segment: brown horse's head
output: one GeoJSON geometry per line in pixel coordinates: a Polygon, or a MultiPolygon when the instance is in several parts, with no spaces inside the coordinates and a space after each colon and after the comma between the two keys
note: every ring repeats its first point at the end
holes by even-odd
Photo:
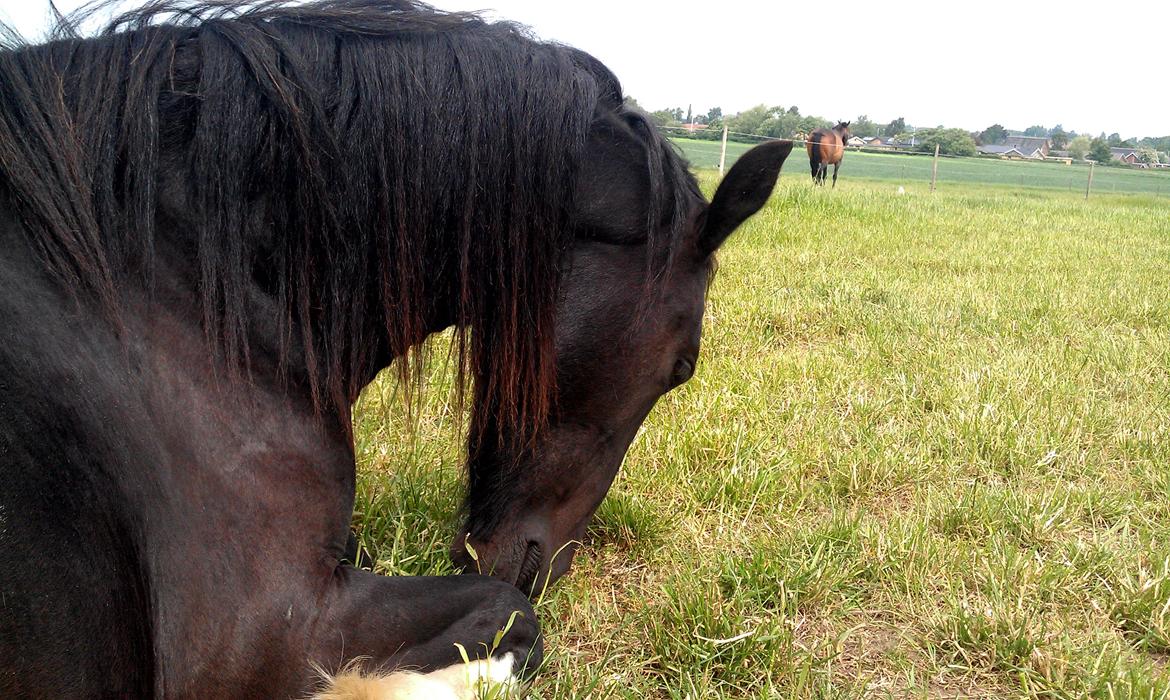
{"type": "Polygon", "coordinates": [[[833,128],[833,131],[839,135],[843,143],[847,142],[851,135],[849,128],[851,122],[847,121],[838,122],[833,128]]]}
{"type": "Polygon", "coordinates": [[[468,569],[492,573],[531,593],[565,573],[589,521],[606,494],[634,436],[658,398],[691,378],[698,362],[706,289],[713,270],[715,251],[734,230],[766,202],[792,143],[775,141],[753,148],[734,165],[708,205],[672,148],[635,113],[618,111],[594,122],[576,180],[572,224],[575,240],[563,260],[563,278],[556,315],[556,397],[549,423],[526,448],[511,446],[507,436],[488,429],[471,445],[467,521],[451,546],[454,560],[468,569]]]}

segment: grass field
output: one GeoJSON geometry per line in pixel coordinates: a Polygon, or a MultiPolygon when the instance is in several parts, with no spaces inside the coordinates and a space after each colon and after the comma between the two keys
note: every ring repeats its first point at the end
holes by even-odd
{"type": "MultiPolygon", "coordinates": [[[[938,181],[945,182],[993,184],[1021,188],[1055,189],[1084,194],[1090,169],[1084,165],[1065,165],[1060,163],[1019,161],[972,157],[968,158],[939,158],[938,181]]],[[[905,186],[929,186],[933,158],[927,155],[892,154],[850,151],[845,154],[838,179],[859,179],[892,181],[905,186]]],[[[1093,193],[1140,193],[1170,196],[1170,170],[1141,170],[1117,167],[1097,167],[1094,172],[1093,193]]],[[[696,168],[717,168],[721,146],[719,142],[678,138],[673,140],[696,168]]],[[[794,155],[789,167],[789,173],[809,176],[808,158],[801,151],[794,155]]],[[[727,167],[752,145],[748,144],[729,142],[728,146],[727,167]]]]}
{"type": "MultiPolygon", "coordinates": [[[[843,181],[835,191],[811,188],[802,160],[790,164],[770,204],[726,246],[709,302],[703,353],[695,380],[660,401],[637,439],[571,573],[539,603],[549,657],[534,698],[803,698],[904,697],[1165,698],[1170,694],[1170,200],[1151,196],[1080,196],[1027,189],[944,184],[933,197],[916,188],[899,197],[888,184],[843,181]]],[[[456,421],[448,402],[449,377],[437,366],[412,439],[388,380],[369,389],[357,414],[360,479],[356,524],[379,572],[448,573],[446,546],[455,525],[461,479],[456,421]]],[[[850,153],[843,172],[862,161],[850,153]]]]}

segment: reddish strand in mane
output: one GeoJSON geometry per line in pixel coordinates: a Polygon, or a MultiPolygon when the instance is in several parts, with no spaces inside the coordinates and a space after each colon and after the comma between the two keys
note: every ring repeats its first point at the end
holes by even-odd
{"type": "MultiPolygon", "coordinates": [[[[159,0],[118,19],[96,40],[77,36],[78,17],[61,22],[53,43],[34,47],[12,42],[0,52],[0,188],[21,214],[44,264],[79,301],[116,316],[119,299],[129,284],[148,287],[163,250],[193,261],[202,323],[209,345],[230,371],[249,371],[249,334],[261,312],[278,309],[278,356],[287,376],[301,372],[317,405],[343,416],[365,383],[394,357],[410,357],[438,320],[455,325],[460,385],[475,379],[473,436],[491,424],[510,439],[528,441],[546,423],[555,397],[554,323],[562,260],[573,236],[570,218],[575,167],[597,114],[624,111],[619,83],[598,61],[569,48],[535,41],[513,24],[485,22],[472,14],[439,12],[410,0],[326,0],[310,3],[159,0]],[[260,307],[248,296],[258,285],[274,304],[260,307]]],[[[649,128],[644,129],[655,205],[648,215],[647,236],[680,228],[667,191],[688,179],[680,161],[649,128]]],[[[408,358],[400,370],[408,385],[419,377],[408,358]]],[[[669,252],[672,235],[654,244],[669,252]]]]}

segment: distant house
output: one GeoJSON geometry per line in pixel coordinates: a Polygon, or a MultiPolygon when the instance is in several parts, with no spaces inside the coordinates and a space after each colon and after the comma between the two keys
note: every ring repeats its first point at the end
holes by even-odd
{"type": "Polygon", "coordinates": [[[1110,149],[1113,159],[1126,163],[1130,165],[1134,165],[1140,162],[1140,156],[1137,148],[1125,147],[1111,147],[1110,149]]]}
{"type": "Polygon", "coordinates": [[[1043,159],[1047,157],[1051,148],[1051,141],[1046,137],[1012,136],[1008,136],[1002,145],[1017,150],[1024,158],[1033,159],[1043,159]]]}
{"type": "Polygon", "coordinates": [[[847,143],[848,146],[859,147],[866,145],[865,141],[863,138],[856,136],[851,136],[847,143]]]}
{"type": "Polygon", "coordinates": [[[884,137],[876,136],[871,137],[863,137],[862,141],[866,147],[877,148],[886,148],[888,146],[884,137]]]}
{"type": "Polygon", "coordinates": [[[1002,158],[1015,159],[1029,158],[1030,157],[1014,146],[1002,145],[983,145],[977,147],[977,152],[984,155],[994,155],[1002,158]]]}

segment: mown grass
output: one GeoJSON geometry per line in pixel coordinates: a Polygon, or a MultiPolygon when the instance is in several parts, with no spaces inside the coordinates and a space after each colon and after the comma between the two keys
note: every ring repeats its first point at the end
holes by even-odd
{"type": "MultiPolygon", "coordinates": [[[[985,184],[1017,188],[1062,190],[1069,193],[1085,193],[1090,168],[1084,164],[1068,165],[1057,162],[1041,162],[979,157],[944,157],[940,158],[937,175],[938,181],[985,184]]],[[[880,180],[913,187],[929,186],[932,174],[932,157],[925,154],[866,152],[850,150],[845,154],[839,176],[849,180],[880,180]]],[[[1126,167],[1097,167],[1094,171],[1092,192],[1100,194],[1131,193],[1170,196],[1170,170],[1145,170],[1126,167]]],[[[717,141],[677,138],[672,139],[696,168],[718,168],[721,144],[717,141]]],[[[809,176],[808,158],[802,151],[802,144],[797,144],[797,151],[789,168],[791,173],[809,176]]],[[[728,142],[726,162],[727,168],[754,144],[728,142]]]]}
{"type": "MultiPolygon", "coordinates": [[[[1170,691],[1170,202],[1155,197],[1101,196],[1089,201],[1057,192],[947,186],[932,196],[883,184],[840,183],[836,191],[811,188],[802,170],[790,166],[770,204],[725,246],[709,301],[702,359],[695,379],[660,402],[641,431],[572,571],[540,604],[549,658],[534,698],[1037,697],[1165,698],[1170,691]]],[[[358,412],[359,494],[356,522],[378,570],[390,573],[445,573],[460,491],[458,428],[438,343],[430,386],[411,433],[387,378],[368,391],[358,412]]]]}

